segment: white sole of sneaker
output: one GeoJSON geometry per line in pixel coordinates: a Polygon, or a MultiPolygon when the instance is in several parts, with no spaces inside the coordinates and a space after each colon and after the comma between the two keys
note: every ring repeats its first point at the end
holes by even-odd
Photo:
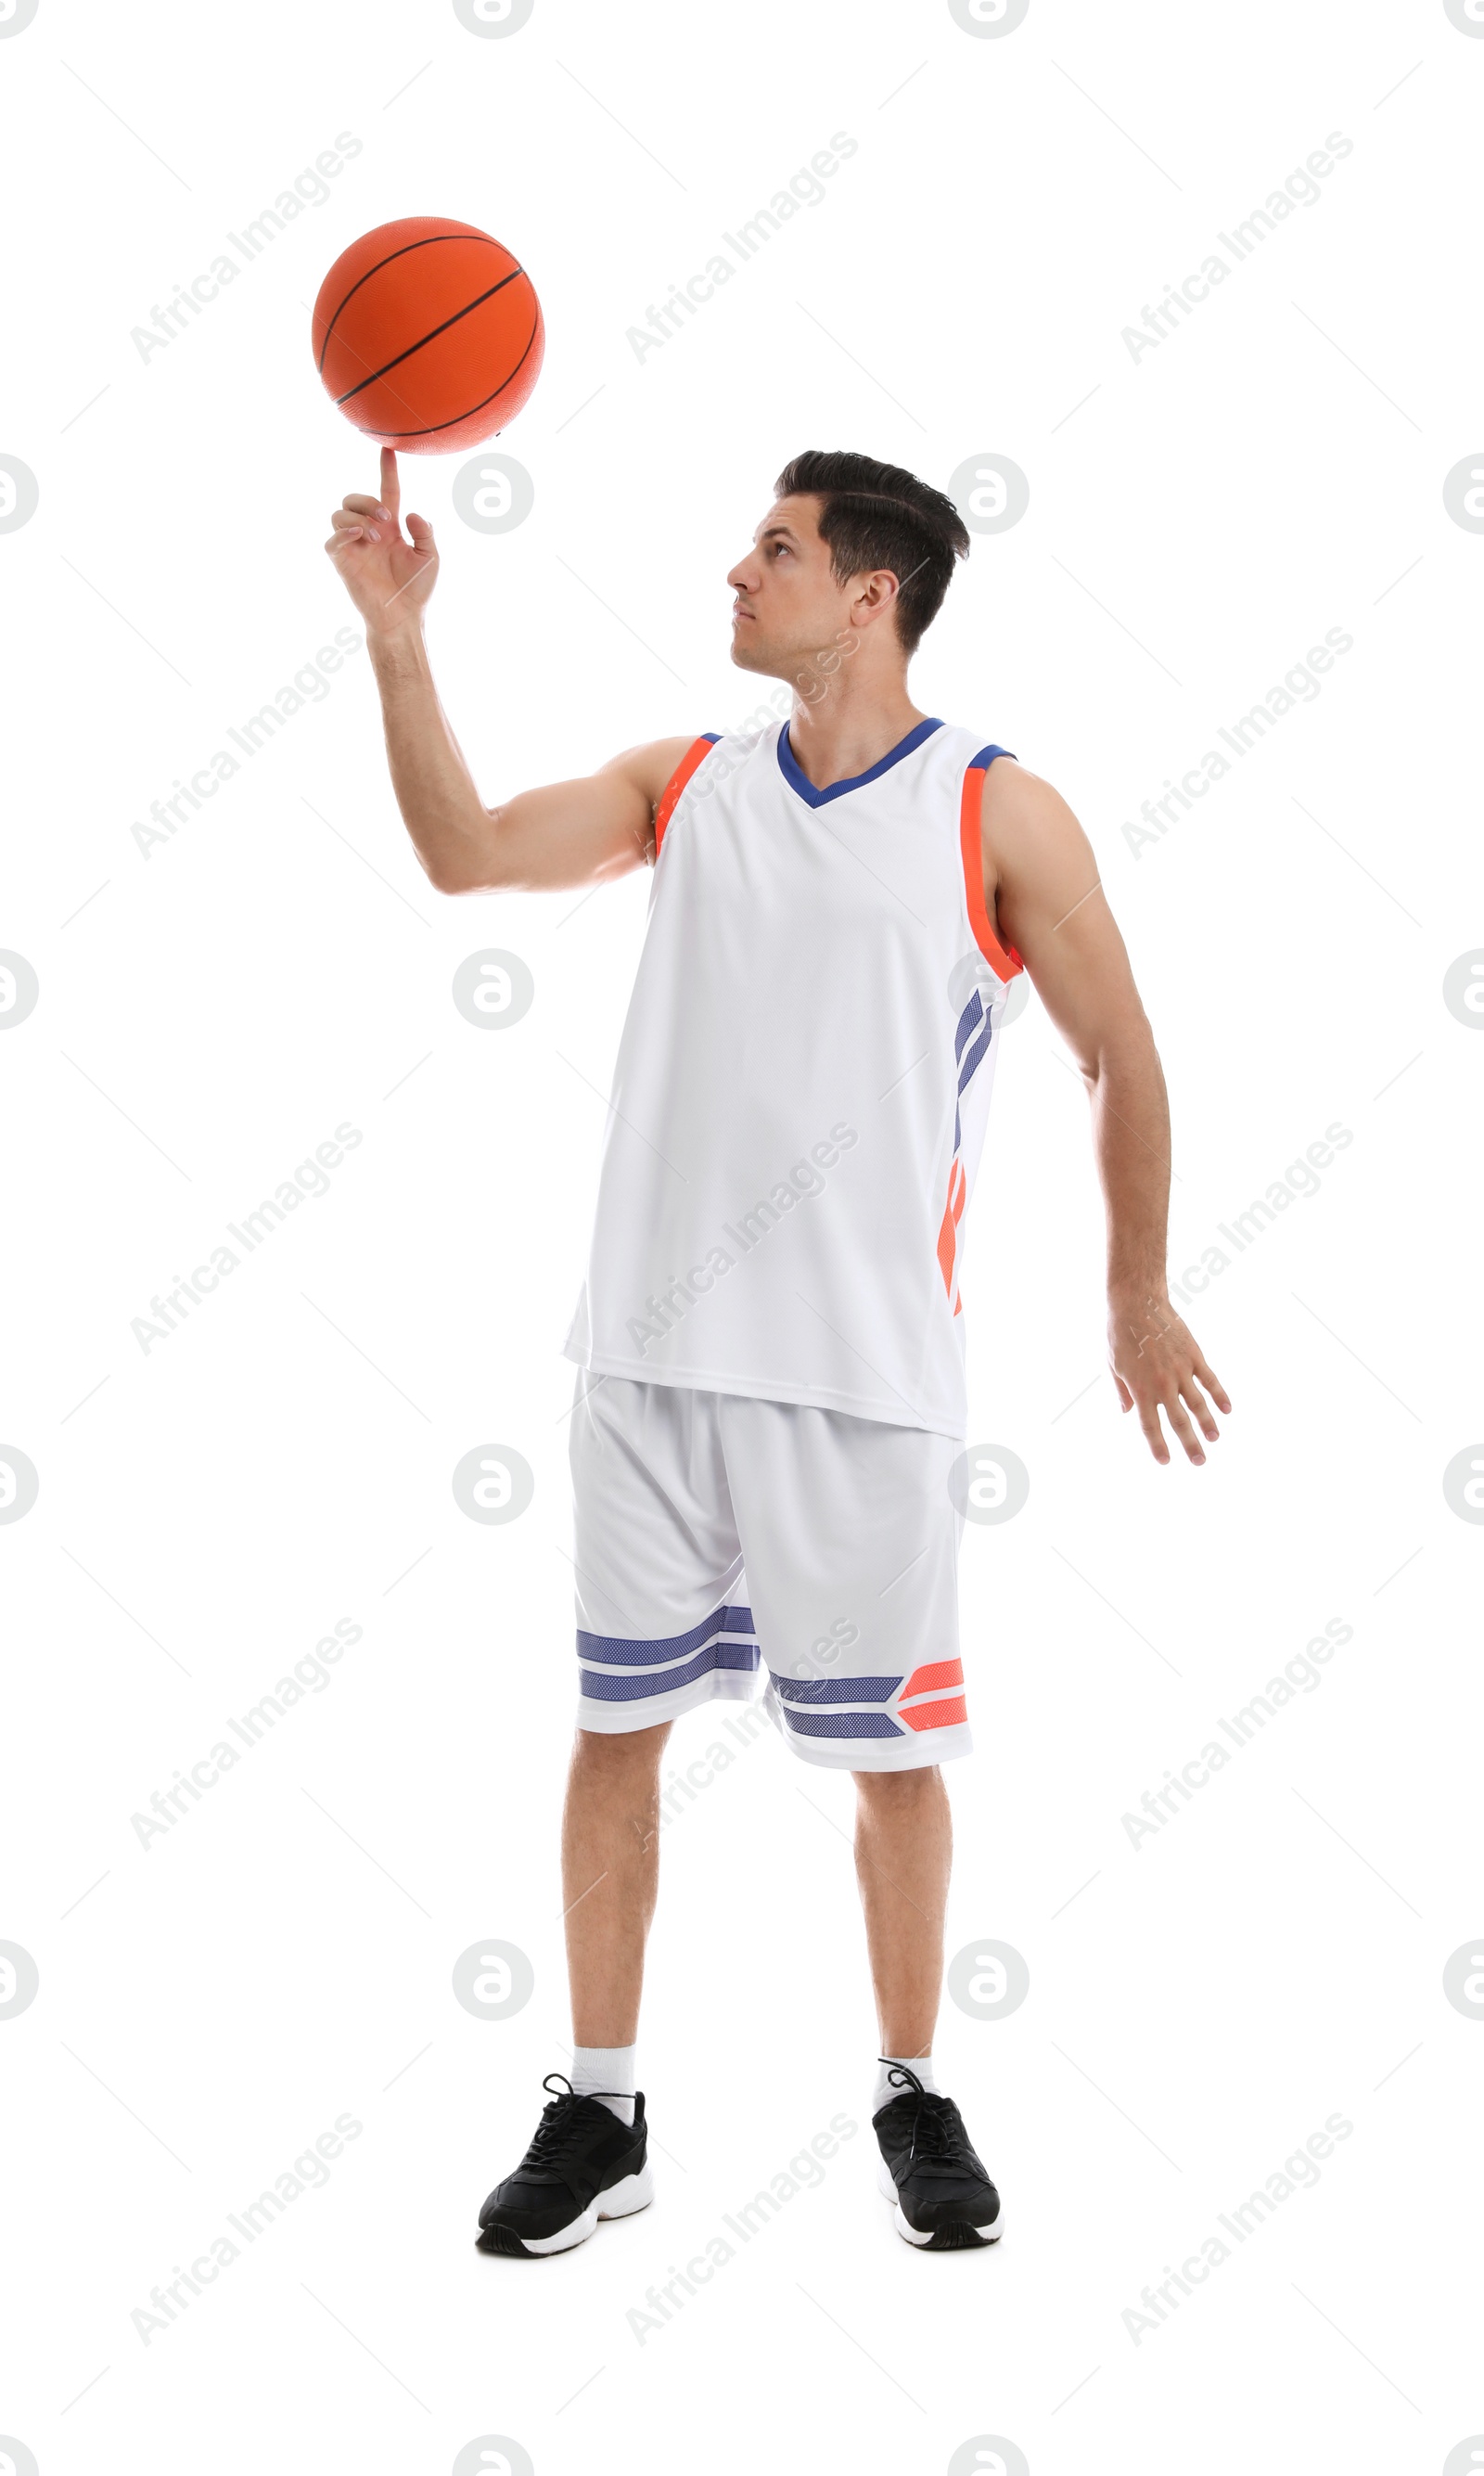
{"type": "MultiPolygon", "coordinates": [[[[920,2248],[928,2246],[932,2241],[931,2231],[924,2231],[913,2228],[902,2209],[895,2182],[884,2158],[878,2157],[878,2191],[893,2204],[897,2231],[908,2242],[920,2248]]],[[[973,2231],[979,2243],[987,2244],[998,2241],[1002,2231],[1002,2208],[994,2221],[973,2231]]]]}
{"type": "Polygon", "coordinates": [[[643,2168],[607,2190],[565,2228],[546,2239],[523,2238],[525,2252],[537,2256],[547,2256],[572,2248],[594,2235],[601,2220],[631,2216],[651,2205],[655,2196],[652,2171],[647,2161],[643,2168]]]}

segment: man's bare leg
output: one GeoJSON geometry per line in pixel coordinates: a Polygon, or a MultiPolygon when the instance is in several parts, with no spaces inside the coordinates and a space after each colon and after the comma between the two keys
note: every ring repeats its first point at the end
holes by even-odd
{"type": "Polygon", "coordinates": [[[943,1932],[952,1858],[952,1813],[939,1768],[903,1771],[853,1773],[857,1794],[855,1858],[878,2019],[880,2055],[901,2058],[930,2055],[943,1975],[943,1932]]]}
{"type": "MultiPolygon", "coordinates": [[[[878,2017],[880,2056],[908,2064],[930,2059],[943,1970],[943,1930],[952,1855],[952,1812],[939,1768],[903,1772],[857,1774],[856,1861],[878,2017]]],[[[959,2108],[927,2077],[920,2095],[886,2073],[878,2082],[872,2117],[881,2152],[878,2179],[883,2195],[894,2201],[897,2232],[919,2250],[977,2249],[998,2241],[1002,2223],[999,2193],[969,2140],[959,2108]]]]}
{"type": "Polygon", "coordinates": [[[576,2048],[567,2092],[552,2097],[524,2160],[491,2191],[480,2213],[481,2249],[528,2257],[563,2251],[588,2239],[603,2218],[627,2216],[649,2206],[654,2196],[646,2148],[647,2134],[633,2080],[614,2077],[631,2065],[635,2043],[647,1933],[657,1891],[658,1766],[671,1722],[624,1735],[578,1731],[571,1760],[562,1832],[565,1921],[576,2048]]]}
{"type": "Polygon", "coordinates": [[[658,1890],[659,1763],[673,1721],[629,1733],[612,1735],[578,1730],[570,1768],[562,1825],[563,1894],[574,2043],[585,2047],[622,2048],[636,2041],[646,1940],[658,1890]]]}

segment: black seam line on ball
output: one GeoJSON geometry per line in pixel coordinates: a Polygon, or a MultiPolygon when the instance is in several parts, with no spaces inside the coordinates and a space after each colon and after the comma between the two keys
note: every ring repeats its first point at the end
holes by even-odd
{"type": "Polygon", "coordinates": [[[518,361],[503,381],[483,399],[443,423],[424,428],[389,433],[394,438],[431,436],[468,418],[497,398],[512,382],[529,357],[535,338],[536,328],[533,324],[531,336],[518,361]]]}
{"type": "Polygon", "coordinates": [[[397,356],[335,400],[337,407],[342,407],[355,396],[457,324],[524,273],[524,269],[518,266],[510,273],[397,356]]]}
{"type": "Polygon", "coordinates": [[[336,323],[356,292],[384,267],[414,249],[456,240],[468,240],[504,250],[504,245],[492,240],[491,236],[469,232],[429,234],[389,253],[356,280],[336,307],[328,323],[317,365],[322,376],[325,356],[336,323]]]}

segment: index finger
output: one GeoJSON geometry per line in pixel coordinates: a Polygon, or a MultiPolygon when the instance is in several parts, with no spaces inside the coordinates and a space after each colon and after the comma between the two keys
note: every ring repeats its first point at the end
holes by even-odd
{"type": "Polygon", "coordinates": [[[383,444],[380,458],[381,479],[380,494],[381,502],[394,520],[400,516],[400,486],[395,451],[383,444]]]}

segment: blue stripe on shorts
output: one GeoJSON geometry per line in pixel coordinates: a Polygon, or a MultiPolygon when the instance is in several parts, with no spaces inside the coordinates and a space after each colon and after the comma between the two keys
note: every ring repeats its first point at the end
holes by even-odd
{"type": "Polygon", "coordinates": [[[725,1604],[685,1633],[672,1637],[646,1640],[601,1636],[578,1628],[577,1640],[581,1668],[581,1691],[585,1698],[626,1702],[660,1696],[715,1671],[755,1671],[760,1656],[750,1608],[725,1604]],[[605,1670],[648,1669],[649,1673],[605,1673],[605,1670]]]}
{"type": "Polygon", "coordinates": [[[775,1677],[773,1682],[779,1698],[787,1703],[828,1704],[832,1703],[884,1703],[903,1681],[902,1673],[886,1676],[844,1676],[837,1678],[796,1680],[775,1677]]]}
{"type": "Polygon", "coordinates": [[[828,1712],[808,1713],[786,1707],[785,1714],[788,1726],[794,1733],[806,1736],[840,1739],[899,1738],[905,1734],[882,1712],[828,1712]]]}

